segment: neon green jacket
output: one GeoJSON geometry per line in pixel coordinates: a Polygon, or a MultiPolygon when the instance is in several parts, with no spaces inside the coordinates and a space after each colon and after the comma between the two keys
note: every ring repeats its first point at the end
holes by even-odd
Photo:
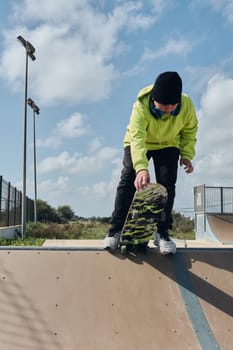
{"type": "Polygon", "coordinates": [[[156,150],[171,147],[175,147],[180,149],[180,154],[182,159],[187,159],[192,160],[195,154],[195,146],[198,123],[194,106],[190,97],[186,94],[182,94],[181,103],[181,109],[178,115],[174,116],[166,114],[159,119],[156,119],[151,113],[149,109],[149,102],[150,94],[153,84],[144,88],[140,91],[134,104],[129,123],[124,140],[124,147],[130,146],[133,165],[136,172],[143,169],[148,169],[148,160],[146,154],[148,150],[156,150]]]}

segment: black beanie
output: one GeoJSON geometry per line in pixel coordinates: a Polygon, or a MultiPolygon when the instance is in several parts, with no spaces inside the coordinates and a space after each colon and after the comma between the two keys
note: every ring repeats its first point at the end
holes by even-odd
{"type": "Polygon", "coordinates": [[[154,100],[162,104],[166,105],[179,103],[181,99],[182,87],[182,81],[178,73],[169,71],[167,72],[161,73],[156,79],[154,85],[152,89],[151,96],[154,100]]]}

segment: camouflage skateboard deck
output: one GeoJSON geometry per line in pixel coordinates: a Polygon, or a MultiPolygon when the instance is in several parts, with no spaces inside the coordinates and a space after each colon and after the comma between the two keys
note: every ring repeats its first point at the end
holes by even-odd
{"type": "Polygon", "coordinates": [[[132,202],[122,231],[120,245],[122,254],[128,251],[136,248],[143,249],[145,252],[147,246],[150,239],[152,239],[157,230],[157,223],[161,220],[163,211],[166,204],[167,198],[167,192],[164,186],[159,184],[155,184],[151,183],[144,189],[135,193],[134,197],[132,202]]]}

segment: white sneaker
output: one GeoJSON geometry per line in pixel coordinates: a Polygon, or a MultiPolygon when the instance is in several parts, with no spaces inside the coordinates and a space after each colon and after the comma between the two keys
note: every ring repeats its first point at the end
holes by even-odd
{"type": "Polygon", "coordinates": [[[161,254],[166,255],[171,253],[174,254],[176,253],[176,245],[174,241],[170,239],[169,235],[167,239],[166,239],[160,236],[160,234],[156,233],[154,243],[154,245],[158,246],[161,254]]]}
{"type": "Polygon", "coordinates": [[[155,246],[159,247],[160,241],[160,234],[158,233],[156,233],[155,236],[154,242],[153,242],[155,246]]]}
{"type": "Polygon", "coordinates": [[[117,249],[117,248],[119,244],[121,233],[122,232],[117,232],[112,236],[107,235],[103,241],[103,246],[105,249],[108,248],[113,250],[117,249]]]}

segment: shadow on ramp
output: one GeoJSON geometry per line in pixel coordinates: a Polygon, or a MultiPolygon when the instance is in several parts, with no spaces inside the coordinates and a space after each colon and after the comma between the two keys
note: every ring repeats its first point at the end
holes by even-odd
{"type": "Polygon", "coordinates": [[[106,349],[117,350],[156,350],[166,349],[170,343],[174,350],[189,350],[210,349],[204,345],[215,344],[215,349],[231,350],[232,342],[232,251],[201,251],[179,252],[174,256],[161,256],[151,248],[146,255],[142,254],[123,256],[119,253],[110,254],[104,250],[94,251],[51,251],[47,250],[35,251],[0,251],[0,297],[1,303],[0,322],[1,326],[0,341],[7,350],[37,349],[46,350],[75,350],[79,349],[92,350],[106,349]],[[199,319],[193,321],[190,307],[193,301],[190,295],[194,296],[200,308],[199,319]],[[203,321],[202,317],[206,318],[209,337],[203,338],[199,336],[200,326],[196,323],[203,321]],[[182,291],[188,291],[188,298],[182,291]]]}
{"type": "MultiPolygon", "coordinates": [[[[232,277],[233,269],[232,259],[233,253],[233,249],[185,249],[182,253],[182,249],[174,256],[170,256],[162,257],[157,255],[155,260],[151,255],[135,254],[130,254],[125,256],[131,261],[137,264],[149,263],[154,268],[162,274],[176,281],[180,288],[184,303],[194,330],[203,349],[231,349],[233,339],[232,332],[233,302],[233,281],[232,277]],[[164,263],[165,259],[169,260],[172,264],[172,268],[168,269],[164,263]],[[170,272],[174,271],[175,275],[170,272]]],[[[117,254],[118,258],[122,258],[120,254],[117,254]]]]}

